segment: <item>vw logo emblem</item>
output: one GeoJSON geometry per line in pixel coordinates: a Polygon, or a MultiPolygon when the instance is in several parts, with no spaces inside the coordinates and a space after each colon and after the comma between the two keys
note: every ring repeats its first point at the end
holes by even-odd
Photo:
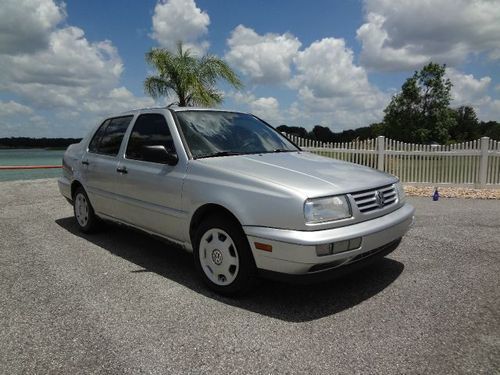
{"type": "Polygon", "coordinates": [[[217,265],[219,265],[221,264],[223,260],[223,256],[220,250],[216,249],[212,252],[212,258],[213,262],[217,265]]]}
{"type": "Polygon", "coordinates": [[[385,202],[384,196],[382,192],[377,190],[375,193],[375,200],[379,208],[383,207],[385,202]]]}

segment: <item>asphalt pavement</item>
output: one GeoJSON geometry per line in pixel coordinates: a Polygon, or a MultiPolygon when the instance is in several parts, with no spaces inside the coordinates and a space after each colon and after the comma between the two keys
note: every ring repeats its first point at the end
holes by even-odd
{"type": "Polygon", "coordinates": [[[473,373],[498,374],[500,370],[500,201],[416,198],[408,199],[417,208],[416,223],[395,252],[362,271],[328,283],[300,287],[264,280],[248,295],[239,299],[223,298],[207,290],[196,276],[191,255],[140,232],[113,225],[93,236],[78,233],[70,205],[58,194],[56,180],[0,182],[0,374],[72,374],[263,373],[306,373],[311,374],[358,373],[381,374],[424,373],[432,374],[473,373]]]}

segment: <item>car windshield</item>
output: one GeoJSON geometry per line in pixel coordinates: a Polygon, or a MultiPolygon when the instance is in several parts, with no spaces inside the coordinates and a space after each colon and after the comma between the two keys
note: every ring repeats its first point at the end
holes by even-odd
{"type": "Polygon", "coordinates": [[[194,158],[198,158],[246,154],[299,151],[299,149],[275,130],[252,115],[239,113],[216,111],[177,111],[176,115],[189,148],[194,158]]]}

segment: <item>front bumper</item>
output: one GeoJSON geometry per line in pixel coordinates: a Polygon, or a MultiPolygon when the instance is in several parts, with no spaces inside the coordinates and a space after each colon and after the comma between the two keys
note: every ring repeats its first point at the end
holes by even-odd
{"type": "Polygon", "coordinates": [[[414,209],[411,205],[405,204],[400,208],[386,215],[370,220],[343,227],[318,231],[300,231],[251,226],[244,226],[243,228],[249,240],[257,267],[262,270],[278,273],[301,275],[325,272],[353,262],[363,254],[371,254],[377,252],[381,253],[383,248],[399,241],[408,230],[413,221],[414,209]],[[319,257],[316,253],[316,245],[335,243],[361,237],[362,239],[361,246],[356,249],[319,257]],[[255,243],[262,243],[272,246],[272,251],[258,250],[255,243]]]}
{"type": "MultiPolygon", "coordinates": [[[[372,263],[377,259],[381,258],[389,254],[399,246],[401,240],[399,239],[381,247],[368,252],[363,253],[354,258],[344,265],[326,269],[320,272],[311,272],[303,274],[291,274],[259,269],[259,275],[265,278],[297,284],[307,284],[325,281],[341,277],[345,275],[356,271],[372,263]]],[[[326,266],[329,264],[321,264],[326,266]]]]}

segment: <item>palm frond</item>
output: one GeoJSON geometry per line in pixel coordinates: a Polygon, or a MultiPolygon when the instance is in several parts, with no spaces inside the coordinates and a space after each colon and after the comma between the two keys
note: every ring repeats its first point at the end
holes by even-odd
{"type": "Polygon", "coordinates": [[[237,75],[230,67],[226,62],[216,56],[212,55],[205,55],[200,61],[200,76],[212,83],[213,83],[219,79],[222,79],[226,81],[236,89],[240,89],[244,86],[241,81],[237,75]]]}
{"type": "Polygon", "coordinates": [[[157,76],[148,76],[144,82],[144,88],[145,92],[154,98],[158,98],[162,96],[167,96],[171,90],[171,86],[169,82],[157,76]]]}
{"type": "Polygon", "coordinates": [[[175,93],[179,100],[179,105],[184,106],[194,105],[207,106],[213,106],[219,104],[223,101],[222,93],[216,89],[216,85],[219,80],[224,80],[237,89],[243,88],[242,83],[235,72],[219,57],[212,55],[206,55],[200,58],[192,55],[190,48],[184,48],[182,42],[178,42],[176,54],[165,49],[157,48],[151,50],[145,55],[147,63],[155,68],[158,74],[147,77],[144,83],[145,92],[155,98],[175,93]]]}

